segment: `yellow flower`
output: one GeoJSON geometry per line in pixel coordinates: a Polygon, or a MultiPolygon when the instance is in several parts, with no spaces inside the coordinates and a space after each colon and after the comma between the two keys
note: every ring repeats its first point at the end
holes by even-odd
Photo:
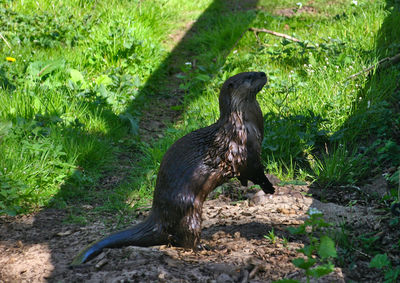
{"type": "Polygon", "coordinates": [[[17,60],[15,58],[11,57],[6,57],[6,60],[10,62],[14,62],[17,60]]]}

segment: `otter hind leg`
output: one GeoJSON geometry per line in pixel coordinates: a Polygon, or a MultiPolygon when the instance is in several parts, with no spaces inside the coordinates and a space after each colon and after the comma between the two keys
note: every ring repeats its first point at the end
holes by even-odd
{"type": "Polygon", "coordinates": [[[200,242],[201,236],[201,218],[195,217],[192,215],[183,218],[180,223],[178,228],[175,229],[175,232],[172,238],[173,245],[179,246],[185,248],[196,250],[196,249],[200,242]]]}
{"type": "Polygon", "coordinates": [[[247,186],[248,184],[248,179],[245,177],[240,176],[236,178],[240,181],[240,182],[242,186],[247,186]]]}

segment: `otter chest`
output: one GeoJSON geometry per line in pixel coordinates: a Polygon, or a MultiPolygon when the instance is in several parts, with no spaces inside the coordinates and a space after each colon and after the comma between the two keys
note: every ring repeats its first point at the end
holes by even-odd
{"type": "Polygon", "coordinates": [[[247,131],[243,119],[242,112],[232,112],[227,122],[222,125],[217,133],[209,152],[208,153],[207,163],[221,174],[225,178],[230,178],[240,176],[240,172],[242,167],[246,166],[247,156],[246,144],[247,142],[247,131]]]}

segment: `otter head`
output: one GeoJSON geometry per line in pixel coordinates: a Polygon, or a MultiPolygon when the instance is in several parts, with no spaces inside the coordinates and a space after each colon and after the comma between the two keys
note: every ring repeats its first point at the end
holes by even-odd
{"type": "Polygon", "coordinates": [[[266,84],[267,80],[266,74],[263,72],[243,72],[229,78],[222,86],[219,98],[220,113],[221,117],[228,115],[232,112],[239,111],[244,111],[249,103],[256,103],[256,95],[263,87],[266,84]]]}

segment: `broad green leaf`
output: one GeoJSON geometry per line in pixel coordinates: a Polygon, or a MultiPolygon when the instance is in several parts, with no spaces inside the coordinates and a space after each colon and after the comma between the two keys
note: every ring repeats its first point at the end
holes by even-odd
{"type": "Polygon", "coordinates": [[[97,85],[101,85],[101,84],[105,86],[107,86],[112,83],[112,79],[108,76],[106,75],[100,75],[95,81],[97,85]]]}
{"type": "Polygon", "coordinates": [[[300,249],[298,251],[302,253],[308,257],[311,257],[312,254],[315,249],[315,247],[311,245],[307,245],[300,249]]]}
{"type": "Polygon", "coordinates": [[[318,251],[318,255],[323,259],[325,259],[329,257],[337,257],[337,254],[334,241],[331,238],[327,236],[322,236],[320,239],[320,243],[318,251]]]}
{"type": "MultiPolygon", "coordinates": [[[[10,209],[6,209],[4,210],[5,214],[9,215],[7,216],[12,216],[12,217],[17,215],[17,211],[11,208],[10,209]]],[[[1,210],[0,213],[1,215],[1,210]]]]}
{"type": "Polygon", "coordinates": [[[288,231],[292,234],[305,234],[306,230],[305,232],[305,225],[301,225],[298,227],[288,227],[288,231]]]}
{"type": "Polygon", "coordinates": [[[388,258],[386,253],[384,254],[377,254],[371,261],[369,265],[369,267],[374,268],[378,268],[380,269],[391,265],[390,261],[388,258]]]}
{"type": "Polygon", "coordinates": [[[62,59],[58,60],[52,61],[47,61],[45,66],[39,71],[38,76],[45,76],[45,75],[50,73],[56,70],[63,68],[65,64],[65,61],[62,59]]]}
{"type": "Polygon", "coordinates": [[[70,79],[78,88],[76,89],[86,89],[88,85],[84,78],[84,77],[81,72],[75,69],[69,69],[70,79]]]}
{"type": "Polygon", "coordinates": [[[334,270],[334,265],[330,263],[322,265],[320,265],[314,268],[307,271],[307,274],[312,276],[315,278],[319,278],[330,273],[334,270]]]}
{"type": "Polygon", "coordinates": [[[384,277],[386,281],[384,282],[399,282],[395,280],[397,280],[400,274],[400,267],[395,267],[397,268],[391,268],[386,271],[384,277]]]}
{"type": "Polygon", "coordinates": [[[85,81],[83,76],[81,72],[75,69],[70,69],[69,72],[70,74],[70,78],[72,82],[77,83],[79,82],[83,83],[85,81]]]}
{"type": "Polygon", "coordinates": [[[209,81],[210,79],[211,78],[207,75],[203,74],[199,74],[195,76],[197,77],[196,78],[201,81],[209,81]]]}
{"type": "Polygon", "coordinates": [[[39,61],[32,62],[28,67],[27,69],[27,73],[33,77],[33,78],[42,77],[58,69],[62,69],[65,65],[65,61],[63,59],[59,59],[59,60],[39,61]]]}
{"type": "Polygon", "coordinates": [[[303,258],[297,258],[293,260],[292,261],[292,262],[296,267],[307,270],[308,269],[313,266],[316,262],[316,260],[312,258],[309,258],[307,261],[303,258]]]}

